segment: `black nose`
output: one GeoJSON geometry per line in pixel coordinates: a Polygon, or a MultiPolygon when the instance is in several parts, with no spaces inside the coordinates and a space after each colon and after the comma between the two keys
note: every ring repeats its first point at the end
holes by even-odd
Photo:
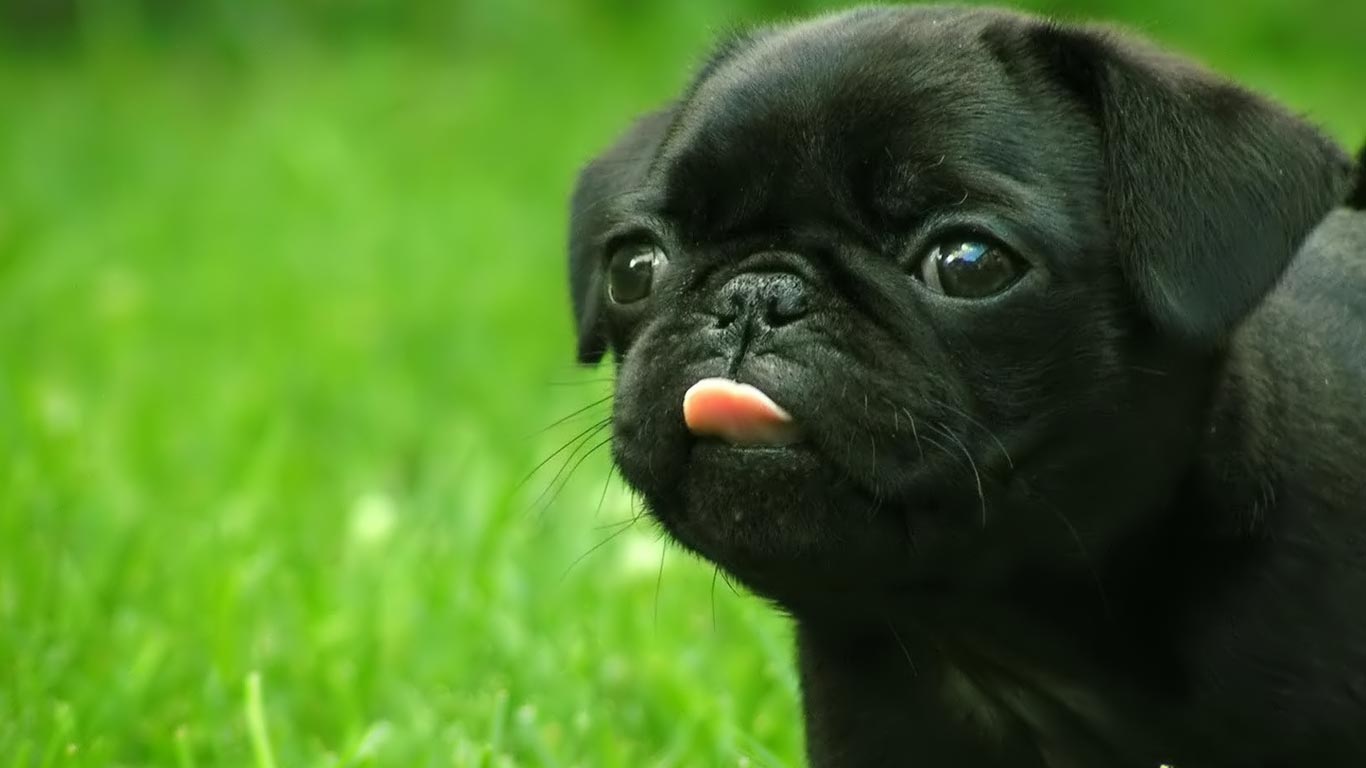
{"type": "Polygon", "coordinates": [[[809,312],[811,305],[811,288],[805,279],[791,272],[743,272],[725,283],[717,295],[713,309],[719,327],[724,328],[741,319],[759,327],[754,330],[775,329],[797,321],[809,312]]]}

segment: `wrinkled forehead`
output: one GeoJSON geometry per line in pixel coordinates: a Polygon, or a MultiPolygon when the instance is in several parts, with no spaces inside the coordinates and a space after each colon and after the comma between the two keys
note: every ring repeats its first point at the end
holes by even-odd
{"type": "Polygon", "coordinates": [[[970,198],[986,200],[1027,194],[1026,187],[1047,184],[1050,172],[1039,146],[1077,140],[1042,109],[980,37],[982,25],[971,17],[929,17],[884,11],[821,19],[779,31],[741,45],[710,67],[684,104],[654,169],[666,204],[705,228],[725,229],[772,211],[807,213],[813,206],[844,216],[876,214],[898,216],[970,198]]]}

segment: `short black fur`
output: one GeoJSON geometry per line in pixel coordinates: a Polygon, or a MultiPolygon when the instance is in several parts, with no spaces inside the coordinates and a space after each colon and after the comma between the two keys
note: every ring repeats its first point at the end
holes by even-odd
{"type": "Polygon", "coordinates": [[[671,537],[779,605],[795,619],[810,760],[816,768],[912,765],[1024,768],[1266,768],[1366,766],[1366,274],[1366,196],[1345,152],[1306,120],[1189,62],[1118,33],[981,8],[866,8],[734,37],[675,103],[638,121],[581,174],[572,204],[569,277],[583,363],[611,353],[617,362],[612,451],[618,468],[671,537]],[[797,446],[753,448],[695,436],[684,426],[682,395],[697,380],[721,375],[759,387],[793,415],[803,434],[797,446]],[[978,301],[940,296],[916,276],[932,245],[965,238],[990,241],[1029,267],[1002,293],[978,301]],[[648,298],[624,305],[605,295],[606,267],[616,247],[647,243],[663,252],[648,298]]]}

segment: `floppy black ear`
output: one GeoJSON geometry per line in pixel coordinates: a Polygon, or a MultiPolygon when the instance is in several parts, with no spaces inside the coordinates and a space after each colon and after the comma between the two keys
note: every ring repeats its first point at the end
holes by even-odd
{"type": "Polygon", "coordinates": [[[603,291],[603,272],[600,254],[603,235],[609,224],[610,204],[622,195],[639,188],[672,120],[672,108],[665,108],[639,118],[615,143],[581,170],[571,200],[568,264],[572,306],[578,335],[577,356],[580,363],[592,365],[600,361],[607,349],[607,339],[602,317],[603,291]]]}
{"type": "Polygon", "coordinates": [[[1107,214],[1124,273],[1141,307],[1158,329],[1203,347],[1218,344],[1276,283],[1309,231],[1345,197],[1351,165],[1343,150],[1311,124],[1276,105],[1190,63],[1109,31],[1042,25],[1032,31],[1032,42],[1048,67],[1095,118],[1103,149],[1107,214]]]}

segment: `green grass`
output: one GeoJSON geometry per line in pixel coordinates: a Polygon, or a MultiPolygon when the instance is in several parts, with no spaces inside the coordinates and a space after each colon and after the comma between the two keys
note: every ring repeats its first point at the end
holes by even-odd
{"type": "MultiPolygon", "coordinates": [[[[633,113],[668,96],[728,6],[720,1],[651,12],[492,10],[464,43],[386,33],[326,40],[286,33],[253,48],[230,36],[154,36],[96,29],[66,52],[11,52],[0,59],[0,505],[0,766],[798,766],[800,730],[788,626],[773,610],[715,580],[711,569],[664,545],[644,520],[595,550],[637,512],[598,451],[560,485],[561,456],[521,484],[536,463],[607,413],[605,404],[544,432],[544,426],[606,395],[608,371],[575,371],[561,268],[565,199],[575,168],[633,113]]],[[[1284,20],[1258,4],[1263,21],[1221,26],[1217,15],[1186,16],[1176,6],[1151,12],[1159,32],[1324,119],[1345,141],[1366,135],[1362,53],[1313,49],[1314,40],[1362,40],[1366,24],[1284,20]]]]}

